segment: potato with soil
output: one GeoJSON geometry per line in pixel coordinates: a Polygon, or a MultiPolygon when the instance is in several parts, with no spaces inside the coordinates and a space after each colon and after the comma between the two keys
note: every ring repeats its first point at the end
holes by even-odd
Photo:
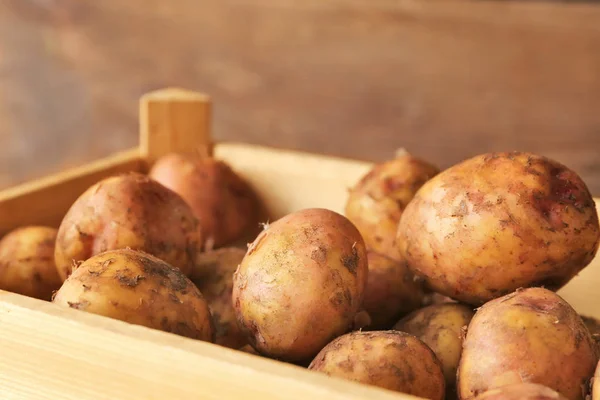
{"type": "Polygon", "coordinates": [[[469,159],[442,172],[424,185],[403,212],[398,231],[398,244],[402,255],[413,272],[425,278],[428,285],[435,291],[469,304],[478,305],[523,287],[542,286],[555,290],[563,286],[592,261],[597,251],[600,238],[598,217],[593,199],[587,187],[577,174],[563,165],[547,158],[528,153],[511,152],[486,154],[469,159]]]}
{"type": "Polygon", "coordinates": [[[287,215],[264,229],[252,244],[234,276],[233,291],[233,301],[239,326],[246,335],[251,345],[263,355],[292,362],[309,361],[331,340],[349,330],[362,304],[367,275],[367,257],[364,242],[358,231],[348,219],[332,211],[321,209],[306,209],[287,215]]]}
{"type": "Polygon", "coordinates": [[[464,305],[456,303],[446,303],[429,306],[418,310],[405,317],[396,324],[393,329],[408,333],[417,337],[432,349],[441,363],[446,381],[446,387],[453,390],[456,384],[456,374],[462,350],[464,332],[474,314],[472,309],[464,305]]]}
{"type": "Polygon", "coordinates": [[[555,391],[545,386],[531,383],[520,383],[518,384],[510,385],[488,391],[476,397],[475,400],[566,400],[566,398],[555,391]]]}
{"type": "Polygon", "coordinates": [[[97,254],[110,250],[130,248],[147,252],[182,270],[184,274],[189,275],[194,265],[196,254],[201,250],[202,234],[198,221],[189,207],[181,197],[152,179],[136,173],[106,178],[90,188],[76,200],[64,218],[59,228],[55,253],[56,266],[63,280],[72,272],[73,266],[97,254]]]}
{"type": "Polygon", "coordinates": [[[445,382],[441,366],[431,349],[414,336],[399,331],[375,331],[371,332],[353,332],[339,337],[322,349],[309,366],[310,370],[321,372],[329,375],[408,394],[434,400],[440,400],[444,398],[445,390],[445,382]]]}
{"type": "Polygon", "coordinates": [[[218,247],[236,240],[250,231],[254,234],[258,233],[258,220],[259,208],[257,198],[250,186],[228,166],[225,162],[211,158],[195,157],[191,155],[177,154],[169,154],[158,160],[150,171],[149,176],[177,193],[188,203],[199,220],[207,242],[211,245],[218,247]]]}
{"type": "Polygon", "coordinates": [[[121,249],[105,252],[94,256],[83,263],[69,276],[55,296],[54,303],[64,306],[164,331],[199,340],[214,341],[214,328],[207,303],[198,289],[180,270],[149,254],[128,249],[121,249]]]}
{"type": "Polygon", "coordinates": [[[61,287],[62,281],[57,271],[54,260],[54,252],[57,230],[53,228],[40,226],[28,226],[11,231],[0,240],[0,289],[44,300],[50,300],[53,292],[61,287]]]}
{"type": "Polygon", "coordinates": [[[200,290],[209,305],[215,326],[215,343],[223,346],[237,349],[247,344],[247,340],[237,325],[232,299],[233,275],[245,255],[246,251],[238,248],[223,248],[201,253],[197,256],[196,267],[191,277],[192,281],[200,290]]]}
{"type": "Polygon", "coordinates": [[[531,288],[518,291],[487,303],[478,310],[469,325],[458,370],[458,391],[460,398],[465,399],[478,395],[488,390],[511,384],[526,382],[542,384],[573,400],[584,399],[585,395],[583,390],[593,373],[598,360],[594,344],[590,334],[579,316],[568,303],[551,291],[543,288],[531,288]]]}
{"type": "Polygon", "coordinates": [[[407,154],[403,154],[392,160],[374,166],[350,191],[345,210],[345,214],[355,225],[363,237],[368,248],[393,259],[400,260],[400,256],[395,242],[397,229],[401,214],[421,186],[439,172],[436,167],[424,161],[407,154]]]}

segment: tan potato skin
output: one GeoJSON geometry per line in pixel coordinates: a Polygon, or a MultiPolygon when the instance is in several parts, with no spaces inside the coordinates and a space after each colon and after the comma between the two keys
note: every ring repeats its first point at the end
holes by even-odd
{"type": "Polygon", "coordinates": [[[153,256],[145,253],[128,249],[121,249],[101,253],[82,263],[69,277],[57,293],[53,302],[60,305],[160,330],[203,341],[214,341],[214,328],[207,303],[198,289],[180,270],[153,256]]]}
{"type": "Polygon", "coordinates": [[[240,348],[248,343],[247,339],[238,327],[232,301],[233,275],[245,255],[246,251],[238,248],[222,248],[216,250],[200,253],[197,258],[195,271],[199,273],[192,273],[192,280],[200,290],[207,302],[211,311],[216,332],[215,337],[215,343],[230,348],[240,348]]]}
{"type": "Polygon", "coordinates": [[[51,300],[52,293],[61,286],[62,281],[57,272],[54,260],[54,250],[57,232],[54,228],[39,226],[30,226],[17,229],[10,232],[0,240],[0,289],[44,300],[51,300]]]}
{"type": "Polygon", "coordinates": [[[404,155],[393,160],[375,165],[350,191],[345,210],[345,214],[360,231],[368,248],[378,253],[397,260],[401,260],[396,243],[396,233],[402,212],[420,187],[439,172],[438,168],[424,161],[409,155],[404,155]]]}
{"type": "Polygon", "coordinates": [[[259,210],[257,198],[250,186],[240,177],[225,162],[209,158],[203,158],[180,154],[169,154],[158,160],[150,171],[149,176],[177,193],[188,203],[199,220],[207,241],[213,241],[216,247],[230,243],[238,238],[251,229],[254,234],[258,234],[258,220],[259,210]]]}
{"type": "Polygon", "coordinates": [[[417,310],[400,320],[393,329],[408,333],[417,337],[431,348],[441,363],[446,381],[447,390],[456,386],[456,374],[462,350],[464,332],[474,314],[472,309],[464,305],[456,303],[444,303],[430,306],[417,310]]]}
{"type": "Polygon", "coordinates": [[[509,385],[501,388],[490,390],[476,397],[475,400],[566,400],[566,398],[555,391],[545,386],[531,383],[521,383],[519,384],[509,385]]]}
{"type": "Polygon", "coordinates": [[[445,170],[424,185],[403,212],[398,231],[398,245],[411,270],[424,278],[433,290],[466,303],[477,305],[511,292],[521,287],[542,286],[555,290],[563,286],[592,260],[597,251],[600,235],[597,212],[591,194],[579,176],[561,164],[534,154],[514,152],[510,153],[491,153],[472,158],[445,170]]]}
{"type": "Polygon", "coordinates": [[[353,332],[339,337],[323,348],[310,365],[309,369],[333,376],[433,400],[440,400],[444,398],[445,388],[445,381],[439,362],[431,350],[427,346],[414,336],[399,331],[373,331],[371,332],[353,332]]]}
{"type": "Polygon", "coordinates": [[[422,280],[416,280],[414,274],[407,268],[405,264],[368,250],[368,274],[363,306],[371,320],[370,329],[389,329],[398,318],[420,307],[425,299],[426,293],[422,280]]]}
{"type": "Polygon", "coordinates": [[[487,390],[511,384],[526,382],[542,384],[573,400],[584,399],[584,391],[587,381],[592,375],[597,362],[597,354],[590,334],[579,316],[568,303],[551,291],[541,288],[530,288],[513,293],[487,303],[477,311],[469,326],[458,371],[458,391],[461,399],[467,399],[480,394],[487,390]]]}
{"type": "Polygon", "coordinates": [[[55,259],[59,274],[63,280],[71,273],[73,265],[105,251],[126,248],[141,250],[154,255],[179,268],[188,276],[191,272],[195,261],[195,257],[201,248],[202,235],[198,221],[187,204],[175,193],[148,177],[134,173],[104,179],[90,188],[76,200],[64,218],[59,228],[55,253],[55,259]]]}
{"type": "Polygon", "coordinates": [[[239,326],[246,335],[251,345],[261,353],[270,357],[292,362],[301,362],[310,360],[331,340],[349,330],[362,303],[367,275],[367,257],[364,242],[358,231],[348,219],[332,211],[321,209],[306,209],[288,215],[273,223],[259,235],[252,244],[234,276],[233,301],[239,326]]]}

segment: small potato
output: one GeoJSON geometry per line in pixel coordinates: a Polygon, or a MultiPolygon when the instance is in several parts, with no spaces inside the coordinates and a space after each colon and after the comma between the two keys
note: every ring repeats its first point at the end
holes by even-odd
{"type": "Polygon", "coordinates": [[[389,329],[399,317],[420,307],[424,300],[426,293],[422,281],[416,280],[414,274],[408,270],[405,264],[368,250],[368,274],[363,306],[371,319],[370,329],[389,329]]]}
{"type": "Polygon", "coordinates": [[[399,331],[375,331],[371,332],[353,332],[339,337],[323,348],[310,365],[309,369],[337,377],[434,400],[440,400],[444,398],[445,388],[445,382],[441,366],[431,349],[414,336],[399,331]]]}
{"type": "Polygon", "coordinates": [[[593,373],[598,360],[593,341],[590,334],[579,316],[568,303],[551,291],[543,288],[530,288],[513,293],[487,303],[477,311],[468,328],[458,372],[458,393],[462,400],[505,385],[527,382],[545,385],[569,399],[576,400],[584,400],[586,392],[582,390],[593,373]]]}
{"type": "Polygon", "coordinates": [[[555,391],[545,386],[531,383],[520,383],[501,387],[497,389],[493,389],[485,392],[474,399],[476,400],[565,400],[567,399],[555,391]]]}
{"type": "Polygon", "coordinates": [[[190,275],[195,261],[195,256],[201,248],[202,235],[198,221],[187,204],[175,193],[148,177],[135,173],[131,173],[105,179],[88,189],[72,206],[64,218],[59,228],[55,253],[56,265],[63,281],[71,273],[73,264],[84,261],[92,256],[108,250],[130,248],[144,251],[153,255],[182,270],[183,274],[190,275]]]}
{"type": "Polygon", "coordinates": [[[13,230],[0,240],[0,289],[44,300],[50,300],[53,292],[61,286],[62,282],[58,274],[54,261],[54,250],[57,232],[54,228],[38,226],[30,226],[13,230]]]}
{"type": "Polygon", "coordinates": [[[158,160],[150,171],[149,176],[177,193],[188,203],[199,220],[207,241],[218,247],[236,240],[250,230],[254,230],[254,234],[258,233],[258,218],[259,210],[257,198],[250,186],[231,169],[225,162],[211,158],[204,158],[181,154],[169,154],[158,160]]]}
{"type": "Polygon", "coordinates": [[[309,361],[331,340],[349,330],[362,304],[367,275],[367,256],[363,240],[358,231],[349,220],[335,212],[323,209],[306,209],[285,216],[264,229],[252,244],[234,276],[233,301],[239,326],[246,335],[251,345],[261,354],[291,362],[309,361]]]}
{"type": "Polygon", "coordinates": [[[356,185],[350,192],[345,209],[345,214],[359,230],[365,241],[367,248],[391,258],[401,260],[395,241],[397,229],[401,214],[419,188],[428,180],[440,171],[433,165],[406,154],[395,159],[374,166],[356,185]]]}
{"type": "Polygon", "coordinates": [[[53,300],[56,304],[164,331],[199,340],[213,341],[214,329],[208,305],[199,290],[180,270],[153,256],[145,253],[128,249],[121,249],[101,253],[82,263],[63,284],[53,300]]]}
{"type": "Polygon", "coordinates": [[[245,255],[246,251],[238,248],[223,248],[216,250],[200,253],[197,258],[195,271],[199,274],[192,273],[192,280],[200,290],[209,305],[215,326],[216,332],[215,343],[229,348],[238,348],[249,343],[238,327],[232,302],[233,275],[245,255]]]}
{"type": "Polygon", "coordinates": [[[594,258],[600,241],[600,229],[595,204],[587,187],[577,174],[558,162],[529,153],[512,152],[486,154],[469,159],[442,172],[425,184],[405,209],[399,225],[397,242],[402,256],[414,273],[425,278],[429,287],[440,293],[469,304],[478,305],[523,287],[543,286],[555,291],[566,284],[594,258]]]}
{"type": "Polygon", "coordinates": [[[462,350],[464,330],[468,325],[474,314],[472,309],[464,305],[456,303],[447,303],[429,306],[413,312],[395,324],[394,329],[412,334],[421,340],[432,349],[440,361],[443,368],[447,389],[453,389],[456,384],[456,374],[462,350]]]}

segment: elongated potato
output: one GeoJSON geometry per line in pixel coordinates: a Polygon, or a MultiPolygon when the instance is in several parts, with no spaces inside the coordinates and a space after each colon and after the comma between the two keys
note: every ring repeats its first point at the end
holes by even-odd
{"type": "Polygon", "coordinates": [[[234,276],[233,301],[239,326],[246,335],[251,345],[263,355],[292,362],[309,361],[331,340],[349,330],[362,303],[367,275],[367,258],[364,242],[358,231],[348,219],[332,211],[321,209],[306,209],[288,215],[271,224],[253,242],[234,276]]]}
{"type": "Polygon", "coordinates": [[[208,305],[199,290],[180,270],[153,256],[145,253],[128,249],[120,249],[99,254],[82,263],[63,284],[53,300],[56,304],[176,334],[206,341],[213,341],[214,329],[208,305]]]}
{"type": "Polygon", "coordinates": [[[584,400],[588,379],[592,376],[598,360],[594,344],[590,334],[579,316],[568,303],[551,291],[541,288],[531,288],[519,291],[487,303],[477,311],[469,326],[458,371],[458,391],[461,399],[466,399],[478,395],[488,390],[511,384],[526,382],[542,384],[558,392],[569,400],[584,400]]]}
{"type": "Polygon", "coordinates": [[[57,230],[49,227],[35,226],[30,226],[17,229],[10,232],[0,240],[0,289],[44,300],[50,300],[53,292],[59,289],[62,283],[54,262],[54,252],[57,230]]]}
{"type": "Polygon", "coordinates": [[[374,331],[372,332],[353,332],[339,337],[323,348],[310,365],[309,369],[337,377],[434,400],[444,398],[445,388],[445,382],[440,364],[430,348],[414,336],[399,331],[374,331]]]}
{"type": "Polygon", "coordinates": [[[501,387],[501,388],[489,390],[475,398],[475,400],[566,400],[566,398],[555,391],[545,386],[531,383],[521,383],[501,387]]]}
{"type": "Polygon", "coordinates": [[[182,198],[157,182],[140,174],[132,173],[105,179],[88,189],[72,206],[64,218],[59,228],[55,253],[56,265],[63,281],[71,273],[73,264],[84,261],[94,255],[105,251],[126,248],[141,250],[156,256],[170,264],[181,269],[184,274],[189,275],[195,262],[195,257],[201,247],[202,235],[198,221],[182,198]]]}
{"type": "Polygon", "coordinates": [[[478,305],[522,287],[543,286],[555,290],[561,287],[592,261],[597,251],[600,238],[600,229],[595,205],[589,190],[578,175],[560,163],[533,154],[515,152],[485,154],[465,161],[442,172],[424,185],[405,209],[399,225],[397,244],[411,271],[424,278],[433,290],[469,304],[478,305]]]}

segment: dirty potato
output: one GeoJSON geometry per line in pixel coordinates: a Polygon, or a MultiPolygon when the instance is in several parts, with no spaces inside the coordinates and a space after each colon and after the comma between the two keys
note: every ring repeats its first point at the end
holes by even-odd
{"type": "Polygon", "coordinates": [[[164,331],[199,340],[213,341],[214,330],[208,306],[199,290],[180,270],[153,256],[145,253],[128,249],[121,249],[102,253],[92,257],[75,269],[56,294],[54,303],[64,306],[164,331]]]}
{"type": "Polygon", "coordinates": [[[403,154],[393,160],[375,165],[350,191],[345,210],[345,214],[355,225],[362,235],[368,248],[399,261],[398,249],[395,243],[397,229],[401,214],[406,206],[420,187],[428,180],[438,173],[438,168],[408,154],[403,154]]]}
{"type": "Polygon", "coordinates": [[[331,340],[349,330],[362,303],[367,275],[367,258],[364,242],[357,229],[345,217],[326,209],[306,209],[288,215],[266,227],[250,246],[247,253],[234,276],[233,301],[239,326],[246,335],[251,345],[262,354],[287,361],[298,362],[310,360],[331,340]]]}
{"type": "Polygon", "coordinates": [[[53,292],[61,286],[62,281],[58,274],[54,261],[54,250],[57,232],[54,228],[39,226],[28,226],[11,231],[0,240],[0,289],[44,300],[50,300],[53,292]]]}
{"type": "Polygon", "coordinates": [[[513,293],[487,303],[477,311],[469,326],[458,371],[458,390],[460,397],[464,399],[476,396],[488,390],[515,383],[528,382],[545,385],[571,400],[584,399],[587,380],[592,376],[597,362],[597,354],[590,334],[579,316],[568,303],[551,291],[541,288],[530,288],[513,293]]]}
{"type": "Polygon", "coordinates": [[[410,269],[424,278],[433,290],[469,304],[478,305],[522,287],[541,286],[556,290],[565,284],[590,263],[597,251],[600,237],[598,217],[593,199],[587,187],[577,174],[563,165],[547,158],[527,153],[512,152],[486,154],[467,160],[444,171],[425,184],[403,212],[398,231],[398,246],[410,269]]]}
{"type": "Polygon", "coordinates": [[[417,310],[405,317],[396,324],[393,329],[405,332],[413,335],[420,339],[432,349],[441,363],[446,381],[447,389],[454,389],[456,382],[456,373],[462,350],[464,331],[472,318],[474,313],[472,309],[464,305],[456,303],[445,303],[430,306],[417,310]]]}
{"type": "Polygon", "coordinates": [[[64,218],[59,228],[55,253],[56,266],[63,280],[70,274],[74,263],[82,262],[94,255],[109,250],[128,248],[141,250],[151,254],[182,270],[186,276],[190,274],[201,245],[202,235],[199,224],[188,205],[175,193],[148,177],[135,173],[106,178],[90,188],[76,200],[64,218]]]}
{"type": "Polygon", "coordinates": [[[310,365],[309,369],[333,376],[429,399],[440,400],[444,398],[445,388],[445,382],[441,366],[431,349],[414,336],[399,331],[375,331],[371,332],[353,332],[339,337],[323,348],[310,365]]]}
{"type": "Polygon", "coordinates": [[[215,343],[229,348],[238,348],[247,344],[247,340],[238,327],[232,302],[233,274],[244,257],[246,251],[238,248],[223,248],[201,253],[197,257],[196,265],[191,278],[207,301],[212,314],[216,332],[215,343]]]}
{"type": "Polygon", "coordinates": [[[566,398],[555,391],[545,386],[531,383],[520,383],[501,387],[497,389],[493,389],[485,392],[474,399],[476,400],[566,400],[566,398]]]}
{"type": "Polygon", "coordinates": [[[191,155],[177,154],[169,154],[158,160],[150,171],[149,176],[177,193],[188,203],[199,220],[207,242],[217,247],[230,243],[238,239],[245,233],[251,230],[253,234],[258,233],[258,218],[259,210],[257,198],[250,186],[228,166],[225,162],[211,158],[195,157],[191,155]]]}

